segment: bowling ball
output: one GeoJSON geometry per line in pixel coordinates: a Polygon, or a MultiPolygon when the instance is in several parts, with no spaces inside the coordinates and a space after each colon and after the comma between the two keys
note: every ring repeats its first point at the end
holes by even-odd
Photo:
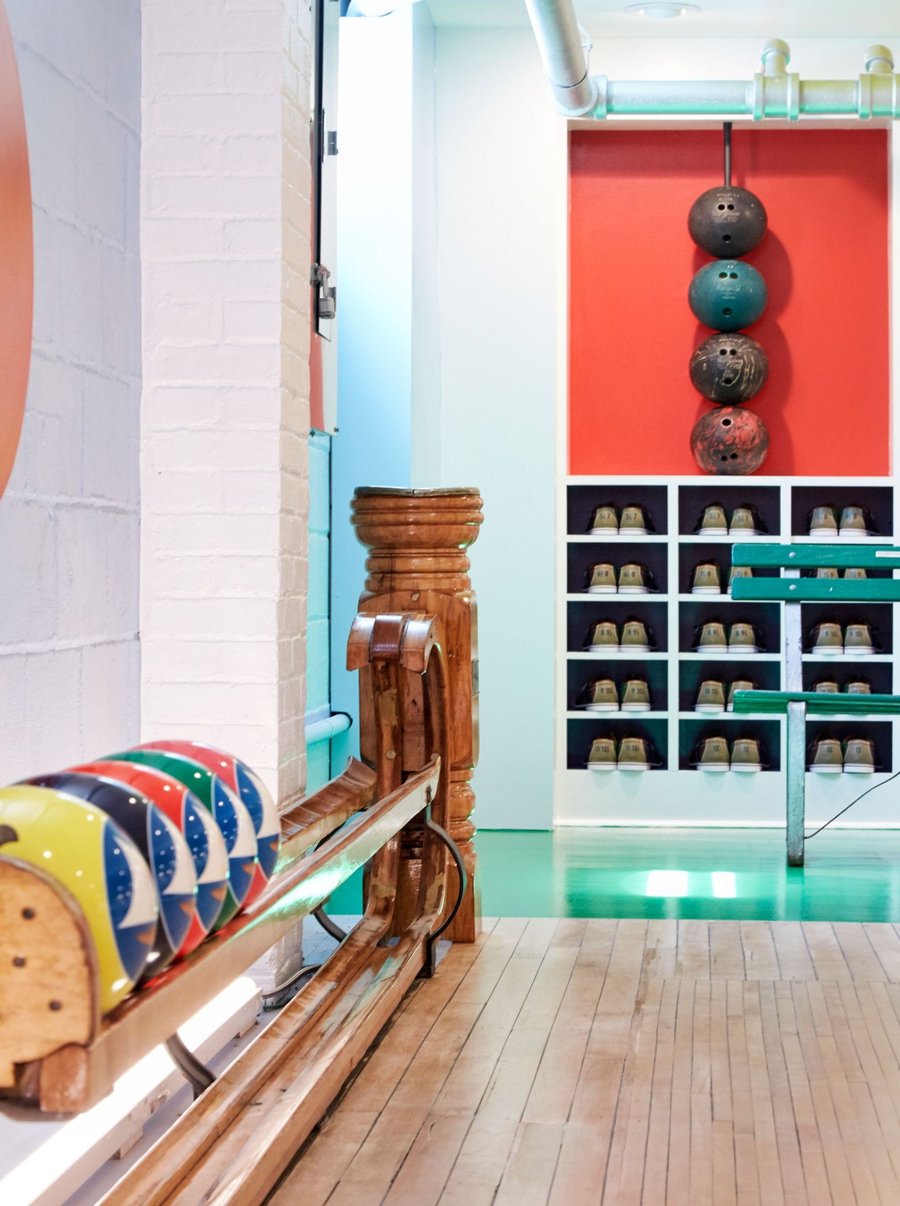
{"type": "Polygon", "coordinates": [[[706,325],[720,331],[737,331],[755,322],[762,315],[767,303],[767,290],[765,282],[757,270],[743,261],[730,259],[715,261],[704,266],[696,273],[689,286],[689,305],[696,318],[706,325]]]}
{"type": "Polygon", "coordinates": [[[760,344],[748,336],[737,333],[720,333],[710,337],[697,348],[691,357],[689,369],[692,382],[703,396],[719,404],[738,404],[747,401],[757,394],[766,380],[768,372],[768,360],[760,344]]]}
{"type": "Polygon", "coordinates": [[[767,230],[767,215],[764,205],[756,195],[746,189],[728,186],[717,186],[702,193],[693,204],[689,213],[688,223],[691,236],[702,249],[715,256],[732,258],[743,256],[760,242],[767,230]]]}
{"type": "Polygon", "coordinates": [[[697,463],[704,472],[719,475],[740,475],[754,473],[763,462],[768,452],[769,434],[761,419],[751,411],[743,408],[724,406],[700,416],[691,433],[691,449],[697,463]]]}
{"type": "Polygon", "coordinates": [[[213,818],[192,792],[180,782],[160,771],[138,764],[116,761],[97,761],[72,768],[77,772],[103,776],[129,785],[152,801],[183,835],[193,860],[197,884],[196,912],[187,935],[176,953],[181,958],[193,950],[212,929],[225,903],[228,884],[228,857],[223,837],[213,818]]]}
{"type": "Polygon", "coordinates": [[[106,1014],[123,1000],[143,972],[157,929],[158,908],[149,867],[131,840],[102,810],[54,790],[26,785],[17,785],[0,789],[0,823],[15,833],[15,840],[6,840],[2,848],[3,855],[32,864],[59,881],[80,906],[91,934],[97,960],[100,1011],[106,1014]]]}
{"type": "Polygon", "coordinates": [[[232,755],[211,746],[188,740],[169,739],[144,743],[139,748],[164,750],[194,760],[216,774],[244,803],[253,821],[257,842],[258,867],[245,903],[249,903],[259,895],[275,869],[280,843],[280,820],[274,802],[262,781],[246,763],[232,755]]]}
{"type": "Polygon", "coordinates": [[[76,798],[105,812],[131,839],[149,866],[157,895],[159,910],[159,923],[155,941],[150,948],[141,979],[156,975],[171,963],[188,933],[196,908],[196,878],[193,862],[184,839],[169,819],[154,806],[148,798],[129,786],[111,779],[68,771],[34,777],[27,782],[34,786],[48,788],[76,798]]]}
{"type": "Polygon", "coordinates": [[[105,756],[104,761],[124,761],[149,766],[167,773],[190,789],[211,814],[222,833],[228,854],[228,890],[223,908],[213,928],[217,930],[230,921],[246,900],[257,868],[256,839],[252,820],[245,806],[220,778],[196,761],[160,750],[138,748],[105,756]]]}

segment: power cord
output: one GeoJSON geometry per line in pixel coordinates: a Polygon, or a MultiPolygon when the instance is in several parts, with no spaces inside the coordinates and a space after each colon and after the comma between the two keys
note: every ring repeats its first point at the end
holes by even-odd
{"type": "Polygon", "coordinates": [[[900,770],[882,782],[873,785],[849,803],[836,814],[813,832],[804,836],[804,841],[808,841],[816,836],[872,791],[884,786],[900,776],[900,770]]]}

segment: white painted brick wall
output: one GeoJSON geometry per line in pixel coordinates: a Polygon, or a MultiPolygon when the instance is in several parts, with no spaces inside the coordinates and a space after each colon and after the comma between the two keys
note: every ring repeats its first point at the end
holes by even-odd
{"type": "Polygon", "coordinates": [[[34,343],[25,424],[17,463],[0,512],[0,782],[54,768],[125,745],[137,738],[139,687],[138,618],[138,437],[140,382],[140,297],[137,229],[140,102],[140,5],[137,0],[79,0],[79,4],[52,4],[47,0],[6,0],[19,68],[27,123],[34,210],[35,262],[34,343]]]}
{"type": "Polygon", "coordinates": [[[309,11],[296,0],[221,0],[211,12],[208,0],[144,0],[142,214],[144,391],[142,409],[142,735],[194,735],[232,750],[254,765],[282,801],[300,792],[306,775],[303,730],[306,568],[309,294],[309,11]]]}

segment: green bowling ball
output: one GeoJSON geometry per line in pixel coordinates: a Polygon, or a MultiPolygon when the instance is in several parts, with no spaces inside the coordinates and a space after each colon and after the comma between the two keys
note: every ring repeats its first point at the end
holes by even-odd
{"type": "Polygon", "coordinates": [[[756,269],[743,261],[731,259],[714,261],[704,266],[695,274],[689,289],[689,305],[696,318],[707,326],[720,331],[737,331],[754,323],[764,312],[767,302],[767,289],[764,279],[756,269]]]}

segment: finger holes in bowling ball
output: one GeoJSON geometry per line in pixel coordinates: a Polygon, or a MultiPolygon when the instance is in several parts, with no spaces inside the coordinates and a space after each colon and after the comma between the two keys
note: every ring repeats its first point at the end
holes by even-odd
{"type": "Polygon", "coordinates": [[[724,211],[725,207],[724,203],[719,203],[717,206],[717,210],[722,211],[724,211]]]}
{"type": "Polygon", "coordinates": [[[722,240],[724,243],[728,243],[732,241],[732,236],[728,234],[724,234],[722,240]]]}
{"type": "Polygon", "coordinates": [[[735,207],[733,203],[729,203],[726,208],[730,211],[733,211],[735,207]]]}
{"type": "Polygon", "coordinates": [[[729,273],[730,279],[737,279],[737,273],[733,272],[729,273]]]}
{"type": "Polygon", "coordinates": [[[732,422],[731,418],[723,418],[721,424],[723,427],[727,427],[731,426],[732,422]]]}
{"type": "Polygon", "coordinates": [[[727,273],[725,272],[719,272],[719,274],[718,275],[720,279],[727,279],[727,273]]]}
{"type": "Polygon", "coordinates": [[[731,308],[725,308],[722,309],[723,316],[727,317],[731,317],[732,312],[731,308]]]}
{"type": "Polygon", "coordinates": [[[26,958],[22,956],[15,956],[12,961],[14,967],[19,968],[24,968],[27,962],[26,958]]]}

